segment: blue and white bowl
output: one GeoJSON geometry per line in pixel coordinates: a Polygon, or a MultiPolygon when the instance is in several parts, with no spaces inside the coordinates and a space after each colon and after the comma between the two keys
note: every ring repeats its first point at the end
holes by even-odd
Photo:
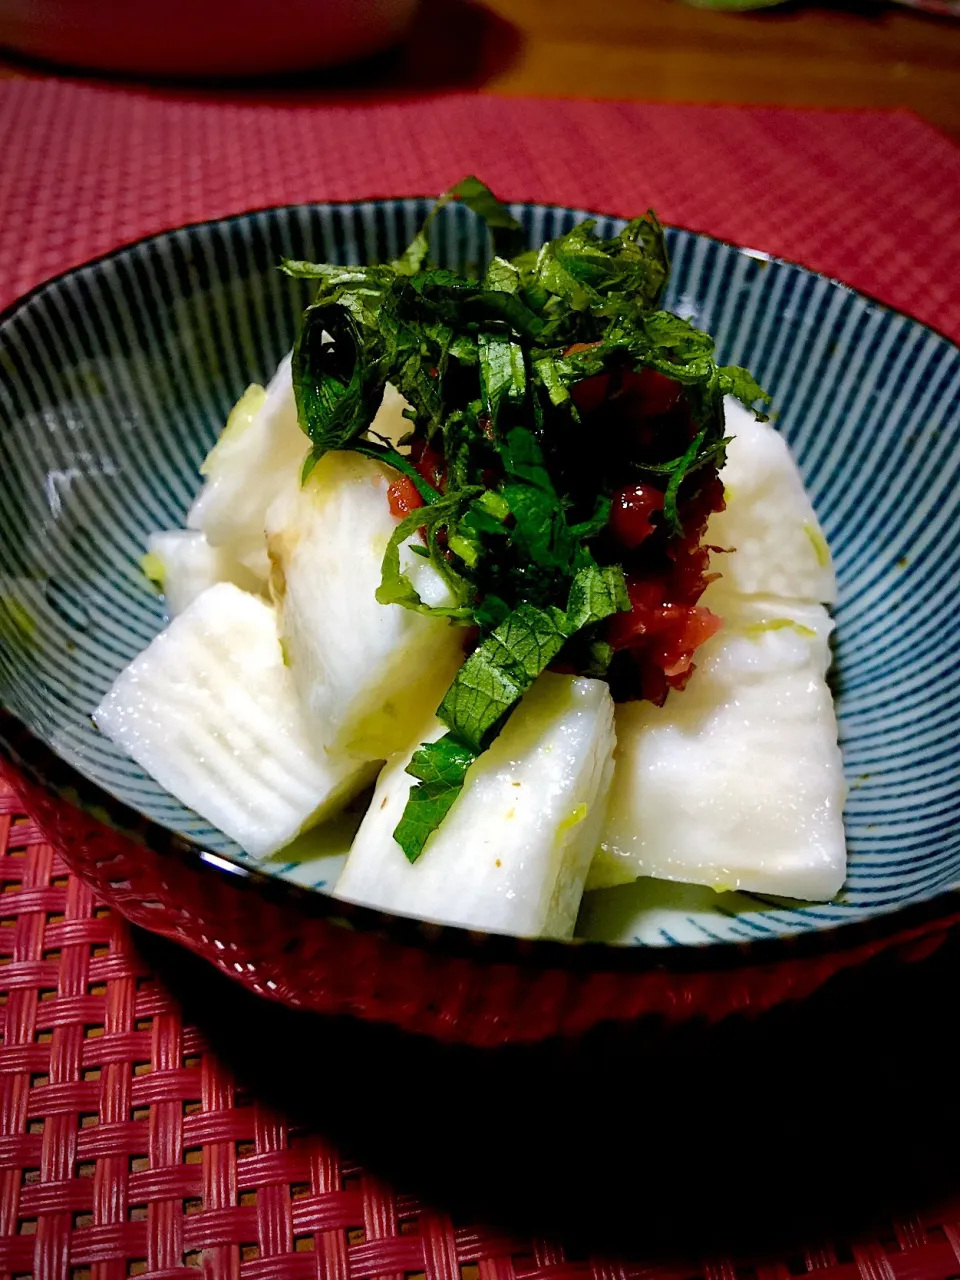
{"type": "MultiPolygon", "coordinates": [[[[199,482],[197,469],[236,398],[250,381],[265,381],[294,338],[310,287],[278,273],[281,256],[362,263],[395,256],[419,225],[430,204],[411,199],[273,209],[168,232],[47,282],[0,317],[0,750],[34,781],[115,822],[143,814],[152,847],[180,846],[168,833],[184,837],[224,874],[250,866],[239,848],[179,804],[97,733],[88,717],[118,672],[160,630],[163,611],[137,566],[150,531],[180,526],[199,482]]],[[[835,557],[840,584],[833,677],[850,792],[846,813],[850,876],[834,903],[811,905],[647,883],[587,912],[591,935],[631,944],[710,948],[822,931],[852,938],[844,929],[922,903],[926,919],[952,912],[960,876],[960,635],[955,619],[960,573],[960,350],[944,336],[834,281],[759,253],[675,228],[667,233],[674,266],[666,304],[716,336],[721,361],[747,365],[774,397],[775,422],[794,450],[835,557]]],[[[438,218],[434,247],[441,263],[462,270],[482,262],[486,249],[482,227],[466,208],[452,204],[438,218]]],[[[584,212],[521,204],[513,208],[533,246],[568,229],[584,212]]],[[[304,868],[278,860],[261,869],[279,884],[305,884],[304,868]]],[[[305,877],[320,893],[337,868],[333,857],[325,874],[305,877]]],[[[600,216],[599,232],[614,235],[623,223],[600,216]]]]}

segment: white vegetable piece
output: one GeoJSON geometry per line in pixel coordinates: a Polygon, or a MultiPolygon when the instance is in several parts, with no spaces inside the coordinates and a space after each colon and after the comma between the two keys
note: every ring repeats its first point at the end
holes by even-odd
{"type": "Polygon", "coordinates": [[[170,616],[179,615],[205,590],[219,582],[231,582],[245,590],[258,592],[260,584],[255,574],[235,560],[224,547],[210,547],[204,534],[190,530],[173,530],[150,534],[147,544],[148,554],[141,563],[163,593],[170,616]]]}
{"type": "Polygon", "coordinates": [[[311,740],[300,713],[290,673],[284,664],[272,605],[226,582],[207,589],[121,673],[94,714],[97,727],[173,795],[226,833],[254,857],[263,857],[288,843],[303,829],[337,810],[372,777],[371,770],[352,760],[330,756],[311,740]]]}
{"type": "MultiPolygon", "coordinates": [[[[310,444],[299,424],[292,379],[292,354],[286,355],[266,389],[251,385],[234,407],[219,438],[200,468],[207,480],[187,516],[187,527],[204,533],[210,545],[222,549],[265,582],[270,572],[265,542],[266,512],[277,497],[299,476],[310,444]]],[[[412,426],[402,415],[408,401],[389,383],[370,429],[395,445],[412,426]]]]}
{"type": "MultiPolygon", "coordinates": [[[[396,604],[381,605],[376,598],[385,548],[398,522],[389,509],[388,488],[398,473],[369,458],[347,451],[331,451],[321,459],[304,485],[295,484],[268,512],[269,552],[273,567],[271,586],[279,608],[281,634],[304,710],[331,750],[344,750],[364,759],[381,759],[408,744],[412,725],[420,724],[437,706],[463,657],[463,630],[442,618],[425,616],[396,604]]],[[[400,559],[423,600],[436,606],[449,602],[447,586],[428,561],[405,548],[400,559]]]]}
{"type": "Polygon", "coordinates": [[[299,475],[310,443],[299,425],[291,375],[291,356],[283,359],[265,392],[259,387],[250,387],[231,413],[223,432],[200,469],[207,480],[187,516],[187,527],[204,533],[211,546],[223,548],[265,582],[270,571],[265,542],[265,516],[270,503],[299,475]]]}
{"type": "Polygon", "coordinates": [[[736,551],[735,555],[714,555],[711,567],[723,574],[725,590],[750,595],[765,595],[832,604],[837,598],[836,580],[828,546],[785,439],[768,423],[757,422],[753,414],[730,397],[725,402],[727,433],[734,437],[727,447],[727,461],[720,474],[726,491],[727,509],[710,517],[704,543],[736,551]]]}
{"type": "MultiPolygon", "coordinates": [[[[468,769],[463,790],[415,863],[410,864],[392,836],[415,780],[404,771],[413,753],[409,750],[387,762],[334,893],[337,897],[407,915],[505,934],[566,938],[572,935],[587,871],[596,845],[612,771],[613,705],[607,684],[597,680],[547,673],[538,678],[488,750],[468,769]]],[[[444,730],[435,722],[421,741],[439,737],[444,730]]]]}
{"type": "Polygon", "coordinates": [[[812,900],[831,899],[841,887],[846,872],[842,812],[845,790],[833,702],[826,682],[832,622],[821,605],[728,597],[724,602],[725,628],[698,651],[696,671],[683,693],[670,695],[662,708],[643,701],[617,707],[617,762],[600,849],[591,872],[589,888],[606,887],[643,875],[707,885],[719,890],[738,889],[812,900]]]}

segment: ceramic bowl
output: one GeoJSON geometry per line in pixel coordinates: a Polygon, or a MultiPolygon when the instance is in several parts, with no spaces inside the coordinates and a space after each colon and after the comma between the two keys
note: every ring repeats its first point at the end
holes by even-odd
{"type": "MultiPolygon", "coordinates": [[[[420,924],[341,904],[322,892],[335,878],[349,838],[334,828],[328,855],[302,863],[286,856],[256,867],[224,836],[181,806],[98,733],[88,717],[117,673],[162,627],[162,609],[137,567],[150,531],[179,526],[199,483],[197,468],[237,396],[250,381],[265,381],[293,340],[309,289],[277,272],[280,256],[361,263],[394,256],[412,235],[430,205],[410,199],[273,209],[164,233],[52,280],[10,308],[0,320],[0,744],[9,776],[66,860],[132,919],[187,943],[255,989],[292,1004],[377,1018],[449,1038],[489,1043],[577,1031],[609,1018],[713,1016],[806,993],[838,970],[896,944],[941,936],[960,913],[960,636],[954,618],[960,559],[960,349],[919,322],[800,267],[677,228],[667,232],[674,266],[666,304],[716,335],[721,360],[747,365],[774,396],[776,422],[795,452],[836,560],[840,584],[833,677],[850,792],[846,812],[850,875],[836,902],[808,904],[644,882],[590,899],[581,916],[581,943],[523,942],[420,924]]],[[[435,247],[440,263],[461,269],[479,264],[487,249],[481,226],[465,207],[448,206],[438,220],[435,247]]],[[[514,208],[533,246],[586,215],[569,209],[520,204],[514,208]]],[[[613,234],[623,224],[601,216],[600,233],[613,234]]]]}

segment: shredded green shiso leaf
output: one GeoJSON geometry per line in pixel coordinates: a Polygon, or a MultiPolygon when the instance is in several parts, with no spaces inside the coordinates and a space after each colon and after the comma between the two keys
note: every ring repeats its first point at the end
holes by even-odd
{"type": "Polygon", "coordinates": [[[417,750],[407,771],[417,780],[394,836],[412,862],[455,801],[471,763],[489,746],[526,690],[555,660],[582,674],[603,675],[612,656],[601,626],[614,613],[631,609],[624,572],[604,537],[614,492],[627,474],[662,488],[664,537],[683,537],[680,505],[724,460],[723,396],[731,393],[749,405],[768,399],[746,369],[717,366],[712,338],[659,306],[669,270],[663,230],[652,211],[631,221],[617,237],[599,239],[589,219],[537,250],[522,251],[521,226],[478,179],[469,176],[445,194],[402,256],[390,264],[350,267],[285,260],[285,273],[318,281],[317,298],[307,310],[293,356],[293,380],[300,422],[312,443],[304,475],[331,449],[353,449],[393,466],[414,485],[423,504],[400,521],[384,556],[378,599],[471,628],[474,646],[436,711],[448,733],[417,750]],[[651,370],[681,384],[695,433],[689,445],[672,453],[667,438],[639,451],[627,442],[591,440],[571,389],[591,378],[622,378],[625,371],[651,370]],[[430,227],[436,210],[459,199],[485,220],[494,252],[481,279],[469,279],[428,263],[430,227]],[[445,467],[442,485],[430,485],[406,454],[367,435],[388,381],[410,402],[411,436],[436,452],[445,467]],[[442,608],[425,603],[401,568],[400,546],[419,530],[423,540],[412,548],[428,558],[449,587],[450,603],[442,608]]]}

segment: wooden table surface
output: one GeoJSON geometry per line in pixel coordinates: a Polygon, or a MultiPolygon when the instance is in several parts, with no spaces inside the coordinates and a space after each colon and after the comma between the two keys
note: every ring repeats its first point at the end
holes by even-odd
{"type": "Polygon", "coordinates": [[[802,106],[911,108],[960,139],[960,20],[937,17],[903,7],[850,0],[838,5],[793,6],[750,13],[726,13],[693,8],[674,0],[484,0],[489,17],[482,23],[468,6],[435,0],[425,5],[407,67],[413,81],[427,77],[445,54],[475,59],[478,81],[488,90],[506,93],[602,97],[675,102],[776,104],[802,106]]]}
{"type": "MultiPolygon", "coordinates": [[[[496,93],[595,97],[674,102],[764,104],[827,107],[908,107],[960,140],[960,19],[942,18],[878,0],[840,0],[836,5],[792,3],[781,8],[744,13],[726,13],[694,8],[675,0],[424,0],[408,41],[400,52],[336,74],[334,87],[338,96],[355,89],[367,95],[389,89],[430,89],[469,86],[496,93]]],[[[0,76],[36,73],[37,69],[12,62],[0,67],[0,76]]],[[[316,73],[314,87],[331,88],[331,72],[316,73]]]]}

